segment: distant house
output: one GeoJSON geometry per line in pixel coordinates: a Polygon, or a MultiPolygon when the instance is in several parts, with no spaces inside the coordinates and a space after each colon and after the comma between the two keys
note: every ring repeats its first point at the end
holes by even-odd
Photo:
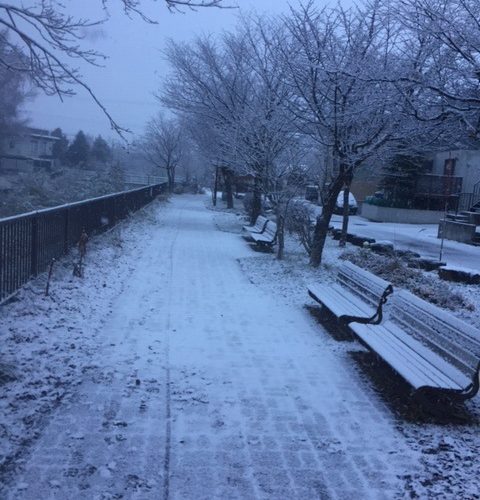
{"type": "Polygon", "coordinates": [[[245,175],[235,175],[233,182],[235,189],[235,194],[244,193],[248,192],[253,190],[254,186],[254,176],[251,174],[247,174],[245,175]]]}
{"type": "Polygon", "coordinates": [[[20,171],[27,172],[37,168],[51,169],[54,165],[53,150],[53,146],[59,138],[52,136],[48,130],[32,128],[26,127],[16,134],[7,137],[3,139],[0,149],[0,168],[6,172],[16,172],[20,171]]]}
{"type": "MultiPolygon", "coordinates": [[[[443,191],[445,195],[456,200],[452,206],[456,205],[459,210],[467,210],[477,203],[480,197],[480,150],[453,150],[436,154],[432,157],[431,166],[431,170],[429,175],[422,176],[424,185],[431,184],[437,185],[437,191],[443,191]]],[[[416,190],[421,192],[421,188],[416,190]]]]}
{"type": "Polygon", "coordinates": [[[454,151],[438,153],[433,157],[432,174],[439,175],[461,177],[462,181],[461,192],[470,193],[474,191],[476,185],[480,185],[480,150],[456,150],[454,151]]]}

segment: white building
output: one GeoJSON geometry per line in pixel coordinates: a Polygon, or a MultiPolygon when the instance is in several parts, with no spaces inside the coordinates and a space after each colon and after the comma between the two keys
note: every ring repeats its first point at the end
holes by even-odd
{"type": "Polygon", "coordinates": [[[22,131],[14,135],[6,137],[2,142],[0,150],[0,167],[3,172],[25,172],[32,171],[35,167],[40,168],[51,169],[54,163],[53,152],[53,145],[60,139],[51,135],[48,130],[29,128],[24,128],[22,131]]]}
{"type": "Polygon", "coordinates": [[[480,185],[480,150],[455,150],[435,154],[433,158],[433,164],[431,174],[442,176],[453,176],[462,178],[462,184],[461,193],[473,193],[476,184],[480,185]]]}

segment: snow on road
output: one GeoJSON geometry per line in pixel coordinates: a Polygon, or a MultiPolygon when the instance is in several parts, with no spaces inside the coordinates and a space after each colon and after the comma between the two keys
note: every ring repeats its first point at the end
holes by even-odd
{"type": "MultiPolygon", "coordinates": [[[[102,324],[94,314],[84,326],[84,343],[90,343],[88,366],[81,379],[49,413],[17,462],[3,478],[2,499],[99,499],[130,498],[143,499],[318,498],[359,499],[404,497],[405,478],[418,475],[422,467],[420,456],[397,429],[395,419],[374,392],[366,391],[347,359],[336,355],[329,342],[323,342],[317,325],[305,310],[286,303],[267,290],[250,282],[237,261],[253,254],[238,234],[217,230],[213,220],[222,216],[205,209],[202,197],[184,196],[175,198],[166,206],[154,206],[155,223],[134,224],[124,250],[132,259],[133,268],[127,273],[111,267],[109,274],[124,277],[123,288],[105,309],[108,314],[102,324]]],[[[128,265],[118,256],[119,267],[128,265]]],[[[65,318],[63,329],[68,329],[69,319],[65,318]]]]}
{"type": "MultiPolygon", "coordinates": [[[[438,260],[440,255],[441,239],[437,239],[438,224],[409,224],[373,222],[358,216],[351,216],[349,226],[349,232],[360,236],[373,238],[379,241],[384,240],[391,241],[397,249],[414,251],[422,256],[438,260]]],[[[444,240],[442,260],[452,266],[480,270],[480,247],[449,240],[444,240]]],[[[341,228],[342,216],[333,215],[332,220],[333,227],[341,228]]]]}

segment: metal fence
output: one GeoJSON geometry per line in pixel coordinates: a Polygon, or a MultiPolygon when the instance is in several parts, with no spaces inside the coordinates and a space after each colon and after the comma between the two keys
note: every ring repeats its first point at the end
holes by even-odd
{"type": "Polygon", "coordinates": [[[458,176],[448,176],[428,174],[422,174],[417,177],[416,186],[416,196],[419,197],[430,196],[445,198],[454,195],[461,194],[463,178],[458,176]]]}
{"type": "Polygon", "coordinates": [[[57,259],[67,254],[70,249],[77,245],[83,229],[90,235],[103,232],[114,226],[117,222],[146,205],[167,189],[167,184],[157,184],[137,189],[113,194],[16,216],[0,219],[0,303],[10,296],[33,277],[45,271],[53,258],[57,259]]]}
{"type": "Polygon", "coordinates": [[[143,186],[155,184],[160,184],[167,183],[168,179],[165,177],[149,175],[134,175],[128,174],[124,176],[125,184],[129,185],[138,186],[143,186]]]}

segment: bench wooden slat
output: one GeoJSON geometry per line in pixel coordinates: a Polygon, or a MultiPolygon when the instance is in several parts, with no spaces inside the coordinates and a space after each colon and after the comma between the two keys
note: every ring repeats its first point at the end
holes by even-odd
{"type": "Polygon", "coordinates": [[[371,300],[374,306],[378,303],[378,300],[382,295],[390,283],[383,279],[359,267],[348,261],[345,261],[339,268],[337,278],[336,280],[348,288],[352,288],[350,284],[359,289],[366,298],[371,300]]]}
{"type": "Polygon", "coordinates": [[[375,315],[379,310],[379,304],[387,290],[392,287],[388,282],[379,277],[372,274],[348,261],[344,261],[339,267],[337,272],[336,283],[333,285],[323,285],[313,284],[307,287],[310,296],[333,314],[339,318],[343,316],[342,320],[348,322],[350,316],[365,318],[367,320],[375,315]]]}
{"type": "Polygon", "coordinates": [[[350,325],[352,330],[374,351],[417,390],[423,387],[431,387],[439,389],[446,389],[460,391],[466,389],[472,381],[462,373],[456,370],[444,360],[427,349],[421,343],[410,337],[392,323],[387,321],[382,325],[371,326],[354,323],[350,325]]]}
{"type": "Polygon", "coordinates": [[[392,302],[392,308],[391,313],[393,320],[412,336],[427,346],[442,357],[448,359],[451,364],[464,373],[471,377],[476,370],[480,359],[480,333],[477,329],[435,306],[406,291],[402,290],[397,294],[392,302]]]}
{"type": "Polygon", "coordinates": [[[256,243],[260,244],[273,245],[276,239],[277,226],[273,221],[268,220],[265,227],[264,231],[261,233],[251,233],[250,236],[252,240],[256,243]]]}
{"type": "Polygon", "coordinates": [[[480,351],[480,331],[450,314],[404,290],[400,290],[395,293],[391,302],[388,320],[380,325],[365,325],[351,322],[350,327],[366,345],[376,353],[417,390],[432,389],[446,391],[464,399],[474,396],[479,389],[480,351]]]}
{"type": "Polygon", "coordinates": [[[269,220],[265,217],[260,215],[257,218],[254,225],[252,226],[243,226],[243,230],[244,230],[249,233],[261,233],[264,231],[268,221],[269,220]]]}
{"type": "Polygon", "coordinates": [[[319,302],[336,316],[349,315],[371,317],[376,311],[376,306],[366,302],[355,296],[346,294],[344,289],[337,284],[329,285],[316,284],[308,286],[308,292],[313,299],[319,302]]]}

